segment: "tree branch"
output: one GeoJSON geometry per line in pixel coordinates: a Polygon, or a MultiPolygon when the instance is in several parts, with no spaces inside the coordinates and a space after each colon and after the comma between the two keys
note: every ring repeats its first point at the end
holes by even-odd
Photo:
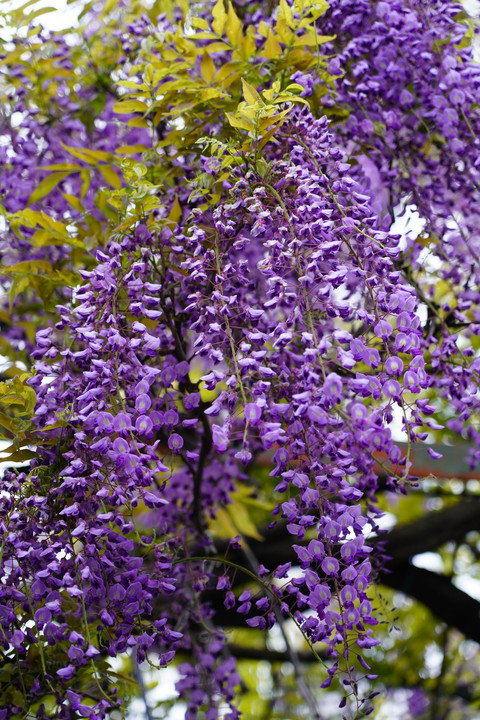
{"type": "MultiPolygon", "coordinates": [[[[231,654],[238,659],[263,660],[274,663],[275,662],[292,662],[289,654],[285,651],[276,651],[265,648],[256,648],[233,644],[229,644],[228,648],[231,654]]],[[[301,663],[310,664],[318,662],[314,654],[310,652],[297,652],[298,659],[301,663]]]]}
{"type": "Polygon", "coordinates": [[[385,552],[392,557],[390,566],[404,562],[415,555],[434,550],[449,541],[461,541],[468,532],[480,530],[480,498],[470,498],[461,501],[454,505],[435,512],[430,512],[413,522],[393,528],[387,535],[369,542],[373,544],[380,542],[385,542],[385,552]]]}
{"type": "Polygon", "coordinates": [[[421,602],[429,608],[431,612],[448,625],[456,628],[468,638],[480,643],[480,603],[461,590],[454,586],[446,577],[425,569],[416,567],[409,563],[403,563],[395,566],[390,573],[381,576],[380,581],[387,586],[400,591],[412,597],[421,602]]]}

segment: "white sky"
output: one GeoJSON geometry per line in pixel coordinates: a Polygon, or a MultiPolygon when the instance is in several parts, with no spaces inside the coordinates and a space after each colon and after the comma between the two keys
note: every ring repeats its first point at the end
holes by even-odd
{"type": "MultiPolygon", "coordinates": [[[[77,2],[71,3],[67,7],[67,0],[41,0],[25,10],[27,14],[33,10],[50,7],[55,8],[54,11],[42,15],[37,19],[39,23],[52,30],[62,30],[74,26],[82,4],[77,2]]],[[[25,4],[25,0],[10,0],[1,8],[3,12],[19,8],[25,4]]]]}

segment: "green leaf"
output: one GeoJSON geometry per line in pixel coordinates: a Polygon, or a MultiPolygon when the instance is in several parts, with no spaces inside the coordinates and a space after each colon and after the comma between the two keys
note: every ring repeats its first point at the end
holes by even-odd
{"type": "Polygon", "coordinates": [[[13,462],[22,462],[31,460],[38,457],[37,453],[27,449],[23,450],[19,450],[12,453],[4,458],[0,458],[0,462],[6,462],[4,461],[13,462]]]}

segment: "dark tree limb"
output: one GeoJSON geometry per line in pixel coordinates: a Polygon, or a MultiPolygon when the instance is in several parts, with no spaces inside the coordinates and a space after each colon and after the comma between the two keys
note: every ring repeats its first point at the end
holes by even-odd
{"type": "Polygon", "coordinates": [[[480,530],[480,498],[473,498],[460,501],[456,505],[434,512],[428,513],[412,523],[393,528],[388,534],[374,541],[385,541],[386,553],[392,557],[391,565],[404,562],[415,555],[434,550],[449,541],[459,542],[471,531],[480,530]]]}
{"type": "MultiPolygon", "coordinates": [[[[386,554],[391,557],[390,565],[404,562],[415,555],[434,550],[449,541],[461,542],[468,532],[480,531],[480,498],[473,497],[459,501],[453,506],[429,513],[410,523],[396,527],[383,536],[369,538],[369,545],[384,543],[386,554]]],[[[249,544],[258,561],[270,569],[282,563],[299,561],[292,547],[292,539],[283,522],[279,522],[272,530],[261,529],[260,532],[265,541],[249,540],[249,544]]],[[[248,565],[248,560],[243,550],[237,550],[233,555],[229,554],[229,558],[240,564],[248,565]]],[[[227,550],[228,543],[216,543],[219,556],[227,550]]]]}
{"type": "Polygon", "coordinates": [[[387,586],[400,591],[412,597],[426,605],[432,613],[448,625],[456,628],[468,638],[480,643],[480,603],[463,591],[453,585],[448,578],[426,569],[416,567],[409,563],[403,563],[395,566],[390,573],[381,576],[380,581],[387,586]]]}

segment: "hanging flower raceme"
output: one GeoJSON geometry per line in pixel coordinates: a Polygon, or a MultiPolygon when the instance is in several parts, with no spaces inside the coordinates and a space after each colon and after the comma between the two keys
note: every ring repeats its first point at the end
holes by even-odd
{"type": "MultiPolygon", "coordinates": [[[[148,334],[145,324],[133,320],[128,328],[126,309],[141,297],[136,313],[146,318],[153,313],[150,293],[159,289],[147,281],[146,261],[138,260],[126,271],[121,265],[129,256],[129,240],[122,246],[111,242],[107,253],[98,252],[98,265],[78,293],[79,302],[73,312],[61,308],[62,318],[53,331],[41,331],[37,345],[37,373],[31,384],[38,388],[37,426],[44,443],[41,461],[33,467],[28,477],[13,478],[1,505],[10,530],[4,544],[2,598],[5,608],[11,607],[2,626],[7,643],[15,636],[13,608],[21,601],[23,610],[35,619],[35,630],[29,629],[29,643],[54,644],[67,639],[71,643],[65,657],[60,654],[57,678],[68,685],[77,670],[91,670],[100,645],[88,635],[93,618],[98,618],[97,633],[101,648],[113,656],[133,648],[141,661],[152,644],[161,652],[160,663],[165,664],[173,655],[171,649],[180,636],[167,627],[163,619],[151,620],[154,600],[175,591],[175,583],[164,557],[157,563],[151,537],[138,535],[135,516],[139,507],[156,508],[168,502],[161,494],[161,474],[168,471],[158,450],[159,440],[150,443],[154,428],[168,428],[160,414],[152,411],[151,386],[163,384],[166,404],[173,376],[181,380],[187,369],[168,357],[163,370],[151,363],[162,343],[161,337],[148,334]],[[153,567],[146,569],[146,558],[152,558],[153,567]],[[63,345],[60,339],[66,332],[67,342],[63,345]],[[79,627],[72,640],[72,626],[79,627]]],[[[28,648],[21,647],[21,660],[28,648]]],[[[170,340],[163,338],[165,351],[170,340]]]]}
{"type": "MultiPolygon", "coordinates": [[[[288,152],[288,159],[273,158],[264,177],[251,170],[233,186],[231,200],[214,210],[212,228],[199,229],[209,221],[197,215],[197,225],[183,240],[192,255],[181,264],[194,281],[187,312],[201,314],[193,326],[197,354],[209,360],[212,369],[202,378],[209,390],[217,388],[218,396],[206,412],[216,419],[212,429],[213,446],[220,455],[240,446],[234,457],[246,464],[258,450],[273,449],[278,492],[290,495],[275,511],[285,519],[288,532],[304,544],[295,546],[303,573],[301,582],[297,576],[284,590],[298,612],[297,621],[311,640],[328,642],[332,657],[343,651],[346,662],[353,637],[361,648],[375,643],[364,624],[374,624],[368,592],[373,570],[365,535],[366,527],[377,528],[374,504],[377,485],[376,459],[380,452],[396,470],[399,481],[408,479],[408,468],[401,460],[390,429],[396,409],[411,440],[415,441],[415,426],[422,423],[424,407],[404,397],[416,382],[424,389],[429,383],[422,356],[421,333],[415,294],[394,266],[400,251],[398,238],[382,231],[361,188],[352,180],[340,149],[333,147],[325,118],[317,121],[305,112],[283,128],[279,157],[288,152]],[[212,284],[206,297],[204,280],[210,276],[212,284]],[[300,611],[307,607],[312,611],[307,620],[300,611]],[[367,500],[366,510],[358,503],[367,500]]],[[[267,615],[248,621],[263,628],[276,620],[267,615]]]]}
{"type": "MultiPolygon", "coordinates": [[[[145,226],[138,226],[134,235],[97,252],[96,269],[83,273],[85,284],[77,290],[74,310],[59,307],[61,318],[54,329],[37,334],[36,374],[31,381],[38,393],[36,420],[42,460],[34,463],[30,475],[12,476],[2,507],[10,529],[4,548],[3,566],[7,569],[1,591],[6,613],[3,626],[7,644],[15,652],[16,633],[13,609],[22,594],[25,613],[37,622],[35,634],[30,630],[26,644],[71,642],[65,656],[59,651],[56,679],[68,694],[79,673],[95,670],[95,656],[106,649],[112,657],[132,649],[140,662],[152,650],[162,666],[171,660],[183,634],[173,629],[179,616],[183,616],[182,626],[206,621],[212,612],[199,606],[195,596],[204,588],[201,579],[192,592],[192,573],[202,573],[201,566],[171,565],[191,550],[211,553],[211,542],[205,535],[205,518],[226,502],[238,476],[235,460],[205,462],[212,446],[212,432],[197,385],[190,381],[186,330],[178,333],[173,325],[170,289],[177,280],[173,270],[159,278],[155,260],[156,252],[169,254],[171,232],[163,233],[155,247],[145,226]],[[93,618],[98,618],[96,643],[88,634],[93,618]],[[149,516],[153,534],[138,529],[149,516]],[[15,590],[21,575],[25,595],[15,590]],[[70,639],[72,625],[79,628],[70,639]],[[48,570],[41,564],[51,558],[48,570]]],[[[229,663],[218,667],[219,686],[211,679],[209,694],[216,698],[221,688],[237,684],[229,663]]],[[[198,649],[215,661],[223,646],[220,640],[205,647],[200,639],[198,649]]],[[[108,703],[103,699],[96,707],[100,717],[108,703]]]]}
{"type": "MultiPolygon", "coordinates": [[[[331,65],[331,71],[338,73],[336,100],[348,108],[349,119],[337,129],[343,140],[348,139],[350,151],[357,159],[356,172],[367,193],[374,198],[386,225],[390,214],[415,211],[418,221],[406,223],[408,270],[428,320],[424,327],[424,347],[430,367],[432,392],[444,399],[437,406],[440,421],[431,420],[425,429],[446,429],[467,438],[478,446],[479,438],[472,421],[479,413],[476,343],[480,328],[478,321],[480,244],[478,232],[478,146],[480,134],[480,117],[476,101],[480,77],[472,46],[465,40],[475,27],[461,5],[450,3],[426,5],[415,0],[404,3],[389,0],[381,3],[333,2],[326,18],[326,29],[342,39],[342,49],[331,65]],[[415,52],[405,53],[404,48],[415,48],[415,52]]],[[[419,392],[415,377],[408,375],[408,381],[415,392],[419,392]]],[[[477,451],[472,454],[472,467],[478,458],[477,451]]],[[[333,97],[329,96],[323,101],[333,105],[333,97]]]]}

